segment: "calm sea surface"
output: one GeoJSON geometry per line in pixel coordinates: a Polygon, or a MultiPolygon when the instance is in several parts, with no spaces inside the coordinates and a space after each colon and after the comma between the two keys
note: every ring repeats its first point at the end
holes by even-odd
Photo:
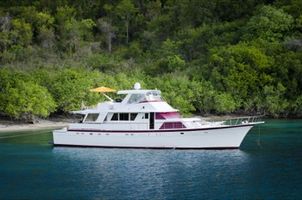
{"type": "Polygon", "coordinates": [[[52,147],[49,143],[52,139],[50,131],[41,131],[22,133],[0,133],[0,199],[302,199],[302,120],[272,120],[263,125],[253,128],[244,141],[240,150],[146,150],[124,149],[74,148],[52,147]]]}

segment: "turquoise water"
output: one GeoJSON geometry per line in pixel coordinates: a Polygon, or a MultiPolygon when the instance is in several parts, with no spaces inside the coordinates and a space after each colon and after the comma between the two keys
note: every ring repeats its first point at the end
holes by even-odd
{"type": "Polygon", "coordinates": [[[302,199],[302,120],[272,120],[258,128],[253,128],[244,141],[240,150],[147,150],[125,149],[75,148],[52,147],[49,143],[52,134],[48,131],[40,131],[24,133],[0,133],[0,199],[302,199]]]}

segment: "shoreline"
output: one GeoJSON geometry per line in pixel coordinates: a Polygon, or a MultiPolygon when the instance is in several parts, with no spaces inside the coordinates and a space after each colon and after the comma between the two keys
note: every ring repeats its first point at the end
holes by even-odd
{"type": "Polygon", "coordinates": [[[62,122],[47,120],[42,120],[37,123],[33,124],[25,123],[20,123],[12,121],[0,121],[0,133],[7,132],[21,132],[35,130],[44,130],[49,129],[49,130],[61,128],[65,127],[70,123],[68,122],[62,122]]]}

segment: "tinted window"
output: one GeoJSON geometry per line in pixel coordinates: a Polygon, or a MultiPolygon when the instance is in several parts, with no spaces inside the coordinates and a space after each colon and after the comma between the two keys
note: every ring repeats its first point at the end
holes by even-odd
{"type": "Polygon", "coordinates": [[[117,121],[118,119],[118,113],[114,113],[111,119],[111,121],[117,121]]]}
{"type": "Polygon", "coordinates": [[[85,120],[85,122],[92,122],[96,121],[99,115],[100,114],[94,113],[90,113],[92,114],[88,114],[85,120]]]}
{"type": "Polygon", "coordinates": [[[119,120],[122,121],[128,121],[129,119],[129,113],[119,113],[119,120]]]}
{"type": "Polygon", "coordinates": [[[145,119],[148,119],[149,116],[148,113],[145,113],[145,119]]]}
{"type": "Polygon", "coordinates": [[[145,95],[143,94],[132,94],[128,101],[129,104],[133,103],[137,103],[144,100],[145,95]]]}
{"type": "Polygon", "coordinates": [[[131,113],[130,116],[131,121],[134,121],[135,119],[138,114],[139,113],[131,113]]]}

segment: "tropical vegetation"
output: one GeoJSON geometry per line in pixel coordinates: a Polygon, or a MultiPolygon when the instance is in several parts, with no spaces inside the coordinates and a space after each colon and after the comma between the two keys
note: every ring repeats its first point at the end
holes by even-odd
{"type": "Polygon", "coordinates": [[[130,89],[135,82],[140,82],[143,87],[161,89],[166,100],[174,106],[180,109],[183,114],[197,113],[202,114],[262,114],[275,117],[293,116],[298,117],[302,115],[302,0],[246,0],[242,1],[226,0],[102,0],[82,0],[78,1],[66,0],[1,0],[0,5],[0,110],[1,116],[8,116],[14,119],[31,119],[36,116],[45,117],[57,113],[67,113],[72,110],[80,109],[82,105],[94,105],[103,97],[88,90],[98,86],[107,86],[117,89],[130,89]]]}

